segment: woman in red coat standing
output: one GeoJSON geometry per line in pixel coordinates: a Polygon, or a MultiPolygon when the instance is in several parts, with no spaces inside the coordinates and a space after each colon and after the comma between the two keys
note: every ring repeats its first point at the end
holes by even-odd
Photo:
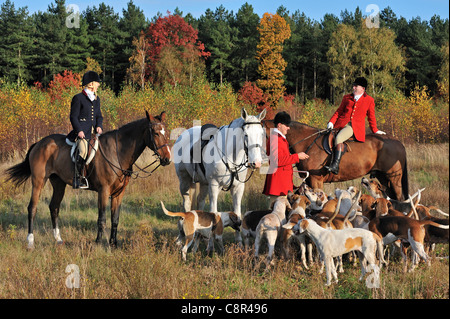
{"type": "Polygon", "coordinates": [[[275,129],[272,130],[271,135],[268,141],[267,150],[269,157],[270,167],[274,169],[267,174],[266,177],[263,193],[271,198],[270,203],[280,196],[287,196],[288,191],[293,191],[293,171],[292,164],[295,164],[302,160],[309,158],[309,156],[303,152],[294,154],[290,154],[289,149],[289,145],[286,139],[286,135],[290,127],[291,118],[289,114],[285,112],[278,112],[274,119],[274,123],[275,129]]]}
{"type": "Polygon", "coordinates": [[[363,77],[358,77],[353,84],[353,93],[344,96],[340,106],[330,119],[327,128],[330,129],[335,129],[339,131],[336,137],[333,161],[330,166],[325,166],[328,170],[334,174],[338,174],[339,170],[339,164],[344,151],[344,142],[354,135],[356,140],[360,142],[365,142],[365,119],[367,115],[370,128],[373,133],[380,134],[387,134],[379,129],[378,131],[376,124],[374,99],[365,92],[367,85],[367,80],[363,77]]]}

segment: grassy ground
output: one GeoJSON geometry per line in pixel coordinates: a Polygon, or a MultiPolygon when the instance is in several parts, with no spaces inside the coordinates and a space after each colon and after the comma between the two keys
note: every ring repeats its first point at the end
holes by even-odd
{"type": "MultiPolygon", "coordinates": [[[[65,245],[57,245],[53,237],[50,218],[47,206],[51,197],[50,184],[46,186],[41,198],[35,225],[36,248],[32,251],[26,250],[27,221],[26,210],[30,193],[29,183],[18,189],[14,189],[0,178],[0,298],[164,298],[181,299],[246,298],[250,299],[271,298],[309,299],[313,298],[372,299],[440,299],[449,298],[449,259],[434,259],[431,268],[421,264],[414,273],[403,273],[401,261],[395,261],[382,270],[379,289],[367,288],[364,281],[359,283],[360,267],[345,263],[345,272],[339,275],[339,283],[325,288],[325,274],[318,274],[318,266],[313,266],[307,270],[302,268],[296,259],[285,260],[277,259],[276,265],[268,270],[262,262],[255,261],[249,253],[242,252],[233,242],[234,234],[230,231],[225,231],[225,255],[207,256],[203,253],[189,254],[187,262],[182,262],[174,240],[177,234],[175,218],[169,218],[162,213],[159,203],[162,199],[170,210],[181,210],[181,198],[173,165],[160,169],[150,178],[130,181],[124,200],[118,234],[119,248],[111,249],[104,244],[95,244],[97,213],[96,193],[84,191],[74,191],[68,187],[61,209],[61,234],[65,245]],[[74,284],[80,288],[69,289],[74,284]]],[[[413,145],[407,147],[410,188],[411,193],[426,186],[421,202],[428,205],[435,205],[449,213],[449,145],[439,145],[413,145]]],[[[266,205],[266,199],[260,194],[265,177],[255,173],[246,189],[243,202],[243,210],[260,208],[266,205]]],[[[326,185],[325,190],[330,193],[336,187],[359,186],[359,181],[326,185]]],[[[230,194],[221,194],[219,209],[228,210],[231,206],[230,194]]],[[[435,256],[449,256],[448,245],[438,245],[435,256]]],[[[1,163],[0,168],[1,172],[13,163],[1,163]]]]}

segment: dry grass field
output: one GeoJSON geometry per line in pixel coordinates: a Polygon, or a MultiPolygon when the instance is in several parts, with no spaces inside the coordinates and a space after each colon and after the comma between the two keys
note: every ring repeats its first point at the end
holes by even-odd
{"type": "MultiPolygon", "coordinates": [[[[35,224],[35,236],[36,248],[30,252],[26,248],[27,222],[26,210],[30,194],[30,182],[17,189],[4,182],[4,176],[0,176],[0,298],[79,299],[89,298],[174,299],[341,299],[449,299],[449,259],[433,259],[431,267],[422,264],[412,273],[403,273],[400,259],[392,260],[388,267],[382,269],[379,288],[368,288],[363,281],[358,281],[360,267],[345,263],[345,272],[339,275],[339,283],[325,287],[325,274],[318,274],[318,265],[305,270],[294,256],[290,261],[277,258],[276,266],[268,270],[263,262],[254,260],[251,253],[242,252],[234,243],[234,234],[228,229],[225,235],[225,255],[206,256],[202,245],[196,255],[188,253],[188,262],[183,262],[174,240],[177,234],[176,219],[164,215],[159,204],[161,199],[169,210],[181,210],[181,201],[174,165],[159,169],[149,178],[132,180],[127,188],[122,207],[118,234],[119,246],[112,250],[105,244],[95,244],[97,225],[97,204],[96,193],[85,191],[76,191],[68,187],[61,207],[60,220],[61,235],[65,243],[58,246],[53,238],[48,204],[51,196],[50,185],[46,185],[41,197],[35,224]]],[[[434,145],[407,145],[410,193],[426,186],[420,202],[426,205],[435,205],[449,213],[449,144],[434,145]]],[[[266,199],[261,193],[265,176],[255,173],[246,187],[242,211],[266,207],[266,199]]],[[[219,210],[229,210],[231,206],[231,196],[222,193],[219,200],[219,210]]],[[[360,180],[350,182],[326,185],[325,190],[330,194],[335,187],[359,186],[360,180]]],[[[449,255],[448,245],[438,245],[432,256],[444,257],[449,255]]],[[[14,163],[0,163],[1,172],[14,163]]],[[[294,183],[299,184],[300,180],[295,178],[294,183]]]]}

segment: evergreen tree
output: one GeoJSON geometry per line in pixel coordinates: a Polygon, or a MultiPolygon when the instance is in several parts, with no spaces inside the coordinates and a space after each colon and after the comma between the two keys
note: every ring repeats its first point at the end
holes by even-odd
{"type": "Polygon", "coordinates": [[[89,55],[91,49],[89,45],[87,33],[87,26],[85,21],[81,15],[78,23],[73,26],[67,23],[73,13],[72,11],[67,11],[66,5],[64,0],[55,0],[55,3],[50,4],[46,12],[38,12],[32,16],[35,31],[34,35],[36,46],[36,57],[32,69],[34,78],[42,82],[46,85],[52,80],[54,75],[59,74],[65,70],[70,70],[76,72],[80,72],[84,69],[86,59],[89,55]]]}
{"type": "Polygon", "coordinates": [[[231,57],[231,63],[234,66],[230,73],[233,86],[236,90],[242,87],[245,82],[252,81],[250,82],[256,81],[258,74],[258,64],[255,58],[256,54],[257,44],[259,40],[259,34],[257,29],[260,19],[258,15],[254,11],[252,5],[246,3],[241,6],[232,22],[232,26],[237,32],[235,43],[231,57]]]}
{"type": "Polygon", "coordinates": [[[120,48],[123,44],[124,34],[126,34],[119,29],[119,15],[114,12],[113,8],[101,2],[98,7],[94,6],[93,8],[88,7],[84,13],[84,16],[88,24],[88,32],[90,43],[93,49],[92,56],[95,60],[99,62],[103,71],[102,75],[103,79],[102,80],[114,90],[118,89],[119,84],[119,80],[116,79],[116,73],[118,69],[119,56],[121,52],[120,48]]]}
{"type": "Polygon", "coordinates": [[[205,44],[205,48],[212,53],[208,59],[206,65],[208,71],[209,79],[221,84],[223,83],[228,74],[232,72],[233,66],[231,56],[236,42],[237,30],[231,26],[232,17],[232,13],[228,12],[221,4],[214,13],[209,9],[199,18],[199,40],[205,44]]]}
{"type": "Polygon", "coordinates": [[[134,48],[137,43],[132,41],[140,38],[140,33],[148,27],[148,25],[143,12],[139,7],[135,6],[132,0],[130,0],[127,5],[127,9],[122,9],[122,17],[119,21],[119,28],[122,32],[123,39],[119,44],[119,51],[117,59],[118,60],[117,64],[118,68],[116,75],[117,83],[121,83],[124,81],[127,71],[130,67],[130,58],[133,54],[134,48]]]}
{"type": "Polygon", "coordinates": [[[16,81],[19,85],[22,81],[28,81],[31,77],[29,69],[33,56],[33,41],[31,35],[32,28],[28,14],[27,6],[16,10],[12,1],[8,0],[1,5],[0,18],[0,34],[2,38],[0,42],[0,76],[12,81],[16,81]]]}

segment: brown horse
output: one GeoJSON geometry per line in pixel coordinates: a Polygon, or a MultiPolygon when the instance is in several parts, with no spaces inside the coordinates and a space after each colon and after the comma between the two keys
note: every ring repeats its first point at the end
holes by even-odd
{"type": "MultiPolygon", "coordinates": [[[[109,241],[110,245],[116,246],[120,207],[124,193],[125,188],[129,181],[132,171],[132,166],[147,146],[154,151],[162,166],[170,164],[170,151],[164,126],[165,112],[153,117],[146,111],[146,118],[129,123],[118,129],[106,133],[99,137],[99,151],[91,162],[86,168],[86,176],[89,182],[89,189],[98,192],[98,232],[96,241],[101,242],[106,225],[106,216],[105,212],[108,200],[111,197],[111,236],[109,241]]],[[[65,135],[54,134],[44,138],[30,147],[23,162],[9,168],[6,172],[11,180],[18,186],[31,177],[32,187],[31,198],[28,207],[28,248],[34,248],[33,222],[36,214],[38,201],[42,190],[48,178],[53,186],[53,194],[49,205],[54,236],[58,243],[63,243],[59,233],[58,222],[61,201],[65,193],[66,184],[73,185],[74,165],[70,157],[71,146],[67,145],[65,135]]]]}
{"type": "MultiPolygon", "coordinates": [[[[387,188],[388,196],[394,199],[408,199],[408,185],[406,152],[405,148],[401,142],[393,138],[374,134],[367,134],[365,143],[350,141],[346,142],[348,146],[347,151],[342,157],[340,164],[340,169],[337,175],[330,173],[324,166],[329,165],[331,161],[331,157],[323,148],[324,131],[298,122],[292,121],[286,137],[293,153],[305,152],[309,155],[309,159],[300,161],[297,167],[299,170],[308,171],[310,176],[306,183],[311,187],[323,189],[323,183],[338,182],[356,179],[370,173],[371,177],[375,177],[387,188]]],[[[269,136],[270,128],[274,128],[273,121],[265,120],[264,124],[267,136],[269,136]]]]}

